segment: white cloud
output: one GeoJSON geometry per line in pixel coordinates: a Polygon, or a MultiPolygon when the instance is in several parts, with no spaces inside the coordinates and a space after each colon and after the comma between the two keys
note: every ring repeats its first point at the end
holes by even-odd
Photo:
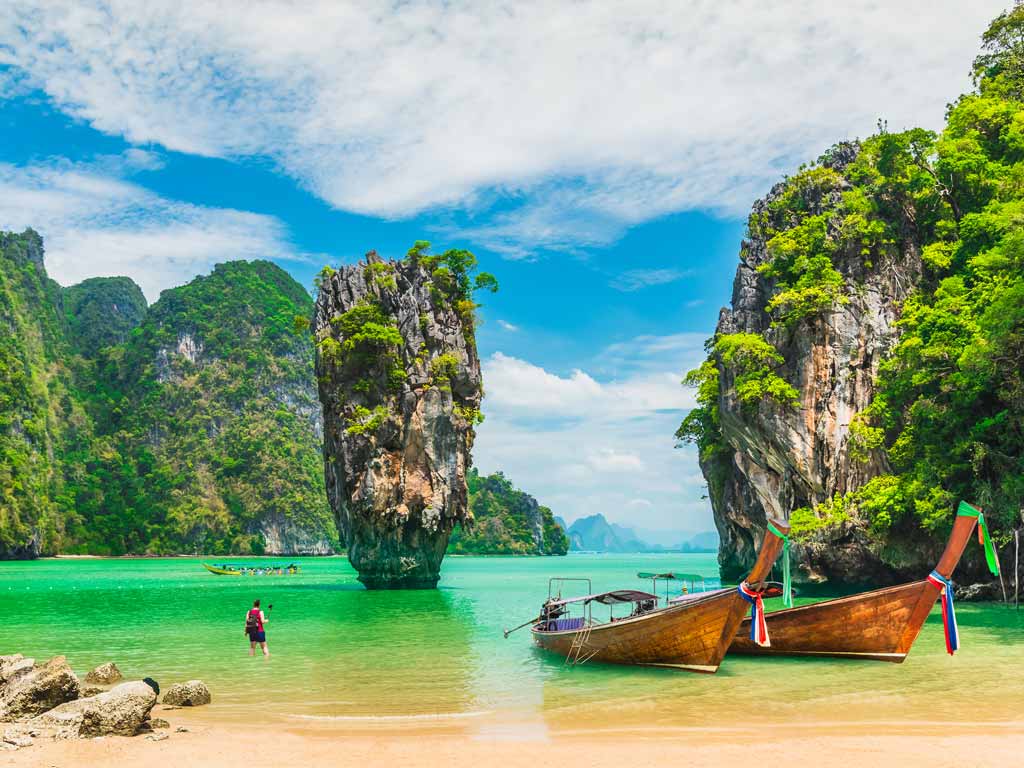
{"type": "Polygon", "coordinates": [[[562,376],[518,358],[497,352],[483,362],[483,372],[487,396],[484,402],[485,422],[479,427],[473,459],[484,473],[502,469],[512,480],[569,521],[599,511],[612,521],[652,529],[707,530],[712,522],[694,452],[689,448],[675,449],[673,435],[681,419],[694,404],[692,394],[680,385],[682,375],[702,359],[704,334],[681,334],[663,337],[642,337],[608,347],[595,358],[591,371],[577,370],[562,376]],[[598,375],[597,370],[615,370],[615,377],[598,375]]]}
{"type": "Polygon", "coordinates": [[[506,331],[514,333],[520,330],[519,326],[516,325],[502,319],[499,319],[497,322],[500,327],[506,331]]]}
{"type": "Polygon", "coordinates": [[[682,270],[668,269],[635,269],[625,271],[610,281],[610,286],[622,292],[634,292],[647,287],[668,284],[679,280],[686,276],[687,272],[682,270]]]}
{"type": "Polygon", "coordinates": [[[23,167],[0,163],[0,229],[19,230],[32,226],[44,236],[47,270],[56,281],[68,285],[93,276],[129,275],[138,283],[150,301],[157,299],[161,290],[182,283],[210,269],[215,263],[242,258],[306,259],[290,245],[283,225],[273,217],[238,210],[205,207],[161,197],[123,178],[121,174],[160,166],[160,157],[150,152],[130,150],[123,155],[102,157],[89,164],[75,164],[59,160],[23,167]]]}
{"type": "Polygon", "coordinates": [[[393,218],[437,206],[485,207],[501,194],[515,204],[499,218],[472,219],[466,232],[512,256],[611,242],[628,226],[674,211],[698,208],[738,214],[777,177],[838,139],[869,133],[880,115],[893,127],[940,125],[945,104],[968,86],[967,74],[981,31],[1007,0],[826,3],[796,0],[785,3],[651,0],[623,4],[574,0],[365,2],[361,3],[224,0],[215,4],[185,0],[50,0],[8,0],[0,10],[0,63],[17,68],[18,87],[41,87],[61,109],[105,132],[202,156],[265,156],[335,207],[393,218]]]}

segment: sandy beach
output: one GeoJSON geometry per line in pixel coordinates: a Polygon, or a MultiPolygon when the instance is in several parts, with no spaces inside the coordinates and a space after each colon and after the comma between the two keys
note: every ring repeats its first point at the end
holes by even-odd
{"type": "Polygon", "coordinates": [[[0,765],[39,768],[144,764],[226,768],[318,766],[473,766],[501,764],[502,768],[579,764],[601,768],[653,765],[719,766],[832,765],[961,767],[1017,764],[1024,749],[1024,722],[901,723],[837,723],[806,725],[788,722],[756,727],[618,729],[613,722],[601,729],[548,731],[528,722],[486,732],[448,724],[424,726],[391,723],[377,728],[353,727],[350,722],[320,722],[255,726],[217,720],[202,709],[164,711],[159,705],[153,713],[172,723],[165,740],[153,741],[144,736],[62,741],[39,741],[32,747],[0,755],[0,765]]]}

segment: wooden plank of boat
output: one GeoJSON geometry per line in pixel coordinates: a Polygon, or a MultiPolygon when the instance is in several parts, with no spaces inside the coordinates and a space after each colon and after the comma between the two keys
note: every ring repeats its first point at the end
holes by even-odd
{"type": "Polygon", "coordinates": [[[203,563],[204,568],[210,572],[219,575],[229,575],[238,576],[242,574],[239,570],[231,570],[219,567],[219,566],[203,563]]]}
{"type": "MultiPolygon", "coordinates": [[[[545,622],[536,623],[531,629],[536,645],[569,658],[582,653],[586,659],[600,662],[663,667],[709,673],[717,670],[749,605],[734,587],[690,596],[686,600],[669,604],[641,615],[603,624],[589,623],[578,629],[551,631],[545,622]]],[[[746,581],[756,587],[767,578],[783,543],[782,539],[770,532],[765,535],[758,558],[746,581]]],[[[790,529],[784,523],[775,522],[784,535],[790,529]]]]}
{"type": "MultiPolygon", "coordinates": [[[[751,640],[749,619],[742,622],[729,649],[729,653],[763,655],[814,656],[856,658],[901,663],[909,652],[941,591],[932,581],[926,579],[905,584],[765,614],[771,646],[761,648],[751,640]]],[[[958,513],[945,550],[934,571],[948,580],[956,567],[978,521],[976,516],[958,513]]]]}

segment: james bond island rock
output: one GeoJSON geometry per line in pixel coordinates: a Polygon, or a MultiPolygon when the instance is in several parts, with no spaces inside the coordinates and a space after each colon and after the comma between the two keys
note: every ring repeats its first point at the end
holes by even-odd
{"type": "MultiPolygon", "coordinates": [[[[779,184],[753,208],[734,283],[731,309],[722,310],[706,363],[686,377],[700,404],[685,419],[676,437],[697,445],[721,539],[720,560],[724,577],[737,577],[752,564],[768,516],[790,519],[801,580],[880,583],[923,576],[933,567],[962,497],[983,506],[998,544],[1010,541],[1024,502],[1024,354],[1024,248],[1019,247],[1024,196],[1016,182],[1024,167],[1012,127],[1024,112],[1024,69],[1012,40],[1024,31],[1024,8],[1015,8],[990,29],[974,72],[978,90],[952,104],[941,136],[917,128],[900,133],[881,132],[861,142],[838,144],[811,166],[779,184]]],[[[985,577],[980,551],[969,548],[957,572],[960,580],[985,577]]]]}
{"type": "Polygon", "coordinates": [[[428,243],[420,241],[403,261],[384,261],[373,251],[359,264],[322,272],[313,323],[317,347],[317,371],[324,421],[324,449],[327,492],[350,560],[367,588],[433,588],[435,584],[453,525],[469,521],[466,478],[482,394],[480,366],[475,343],[473,291],[478,288],[497,289],[493,277],[485,273],[471,277],[477,261],[468,251],[451,250],[437,256],[427,253],[428,243]]]}

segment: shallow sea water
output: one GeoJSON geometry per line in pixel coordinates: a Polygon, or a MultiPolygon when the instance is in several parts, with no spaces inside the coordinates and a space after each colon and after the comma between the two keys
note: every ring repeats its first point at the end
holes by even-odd
{"type": "Polygon", "coordinates": [[[250,722],[341,723],[370,727],[410,724],[468,729],[489,736],[593,728],[715,729],[783,722],[877,724],[900,722],[929,727],[951,721],[1000,727],[1019,723],[1024,705],[1024,614],[1002,605],[957,604],[962,650],[952,658],[945,653],[940,612],[936,606],[905,664],[864,661],[728,657],[717,675],[589,664],[572,667],[532,646],[527,628],[504,639],[501,631],[532,617],[547,594],[549,576],[589,576],[595,590],[650,587],[635,577],[638,571],[671,569],[704,574],[717,587],[717,566],[714,555],[573,555],[563,558],[450,557],[445,561],[440,589],[432,591],[365,591],[345,558],[303,558],[298,576],[224,577],[208,574],[197,559],[67,559],[0,563],[0,654],[20,652],[40,659],[63,653],[79,673],[113,659],[128,678],[153,677],[163,685],[196,677],[206,681],[215,695],[211,714],[250,722]],[[245,611],[255,597],[272,606],[267,627],[271,659],[250,658],[243,630],[245,611]]]}

